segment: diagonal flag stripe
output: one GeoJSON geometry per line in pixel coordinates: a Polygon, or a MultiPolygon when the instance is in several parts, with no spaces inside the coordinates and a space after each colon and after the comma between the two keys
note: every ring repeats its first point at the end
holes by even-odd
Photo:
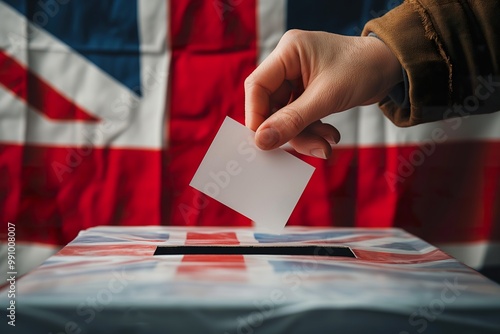
{"type": "Polygon", "coordinates": [[[99,119],[91,115],[86,111],[71,101],[49,85],[46,81],[36,75],[3,51],[0,51],[0,84],[4,86],[39,112],[51,119],[56,120],[77,120],[91,122],[98,122],[99,119]]]}

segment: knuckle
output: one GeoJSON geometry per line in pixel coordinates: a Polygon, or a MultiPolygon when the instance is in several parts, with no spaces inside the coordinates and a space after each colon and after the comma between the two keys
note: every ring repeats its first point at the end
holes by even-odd
{"type": "Polygon", "coordinates": [[[298,29],[291,29],[287,31],[286,31],[283,36],[282,38],[285,40],[291,40],[293,41],[301,38],[305,33],[306,32],[298,29]]]}
{"type": "Polygon", "coordinates": [[[283,111],[285,111],[282,115],[284,123],[292,129],[295,133],[299,133],[300,132],[306,127],[306,123],[300,112],[293,108],[288,107],[283,111]]]}
{"type": "Polygon", "coordinates": [[[252,74],[250,74],[244,81],[244,87],[247,89],[253,87],[255,84],[255,80],[252,74]]]}
{"type": "Polygon", "coordinates": [[[280,41],[280,44],[287,46],[292,45],[299,45],[303,42],[302,41],[306,39],[304,35],[306,34],[306,32],[301,30],[296,29],[292,29],[285,32],[280,41]]]}

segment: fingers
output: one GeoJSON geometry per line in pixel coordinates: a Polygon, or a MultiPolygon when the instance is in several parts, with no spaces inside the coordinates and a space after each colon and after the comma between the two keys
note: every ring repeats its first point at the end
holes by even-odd
{"type": "Polygon", "coordinates": [[[324,138],[330,145],[335,145],[340,142],[341,137],[340,133],[335,127],[330,124],[321,122],[322,121],[317,121],[312,124],[306,128],[306,130],[324,138]]]}
{"type": "MultiPolygon", "coordinates": [[[[277,47],[251,75],[245,80],[245,124],[256,133],[255,139],[258,147],[265,150],[274,149],[289,141],[298,152],[323,158],[330,156],[332,143],[340,141],[340,133],[333,127],[317,121],[333,112],[338,111],[333,104],[337,104],[339,92],[332,83],[332,74],[323,74],[322,61],[318,61],[315,52],[325,46],[316,39],[330,36],[325,34],[317,35],[308,32],[290,31],[283,36],[277,47]]],[[[325,62],[329,64],[334,62],[325,62]]]]}
{"type": "Polygon", "coordinates": [[[289,142],[297,152],[306,155],[313,156],[319,158],[326,159],[330,157],[332,152],[332,146],[336,144],[340,141],[340,133],[336,128],[329,124],[322,123],[321,121],[316,121],[289,142]]]}
{"type": "Polygon", "coordinates": [[[248,127],[254,131],[258,128],[258,126],[270,115],[270,101],[271,95],[279,89],[285,81],[285,69],[282,63],[275,57],[269,56],[245,81],[245,122],[248,127]]]}
{"type": "Polygon", "coordinates": [[[269,107],[269,99],[271,92],[266,88],[260,84],[256,82],[254,82],[252,77],[248,77],[245,82],[245,123],[251,130],[256,131],[259,125],[263,123],[267,117],[267,114],[270,112],[269,107]]]}
{"type": "MultiPolygon", "coordinates": [[[[312,156],[319,158],[326,159],[330,157],[332,152],[332,147],[340,141],[340,133],[336,128],[329,124],[322,123],[321,121],[317,121],[307,127],[300,133],[292,139],[289,142],[296,151],[302,154],[312,156]]],[[[272,146],[277,142],[271,131],[275,130],[271,128],[260,133],[258,145],[267,146],[267,145],[272,146]]]]}
{"type": "MultiPolygon", "coordinates": [[[[331,103],[328,104],[330,91],[324,87],[321,83],[313,83],[297,99],[262,121],[263,122],[258,128],[256,132],[256,144],[262,149],[273,149],[282,145],[301,133],[308,126],[318,120],[330,114],[333,110],[331,103]]],[[[331,127],[328,134],[334,137],[334,139],[340,139],[338,132],[331,127]]],[[[324,130],[326,127],[315,128],[324,130]]],[[[319,145],[324,148],[324,145],[319,145]]],[[[315,133],[315,135],[322,136],[315,133]]]]}
{"type": "Polygon", "coordinates": [[[326,159],[331,156],[332,150],[331,146],[323,137],[304,131],[295,137],[289,142],[292,146],[297,152],[302,154],[316,157],[322,159],[326,159]]]}
{"type": "Polygon", "coordinates": [[[270,105],[271,101],[271,96],[279,90],[278,96],[281,92],[280,88],[285,84],[287,80],[291,81],[301,77],[300,61],[296,47],[288,42],[289,38],[282,38],[278,46],[250,75],[245,81],[245,122],[248,127],[254,131],[268,118],[271,113],[270,105]]]}

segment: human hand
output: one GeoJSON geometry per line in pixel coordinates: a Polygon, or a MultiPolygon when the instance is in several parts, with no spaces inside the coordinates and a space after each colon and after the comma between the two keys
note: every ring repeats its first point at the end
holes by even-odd
{"type": "Polygon", "coordinates": [[[309,32],[297,30],[290,30],[284,34],[276,48],[245,81],[245,124],[256,133],[256,143],[259,148],[266,150],[277,148],[287,142],[299,153],[326,159],[331,155],[332,150],[331,146],[340,140],[340,132],[330,124],[322,123],[320,119],[330,114],[346,110],[356,106],[372,104],[386,97],[393,87],[403,80],[400,63],[388,47],[376,37],[351,37],[322,32],[309,32]]]}

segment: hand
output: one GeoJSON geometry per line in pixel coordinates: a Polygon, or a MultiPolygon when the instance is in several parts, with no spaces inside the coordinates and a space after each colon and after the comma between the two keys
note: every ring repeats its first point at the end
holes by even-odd
{"type": "Polygon", "coordinates": [[[403,80],[401,66],[395,56],[383,42],[374,37],[351,37],[322,32],[311,32],[291,30],[284,34],[276,48],[245,81],[245,124],[256,133],[256,143],[259,148],[266,150],[273,149],[289,142],[297,152],[326,159],[331,155],[332,150],[331,146],[340,140],[340,134],[336,128],[319,120],[325,116],[357,106],[375,103],[386,97],[393,87],[403,80]]]}

